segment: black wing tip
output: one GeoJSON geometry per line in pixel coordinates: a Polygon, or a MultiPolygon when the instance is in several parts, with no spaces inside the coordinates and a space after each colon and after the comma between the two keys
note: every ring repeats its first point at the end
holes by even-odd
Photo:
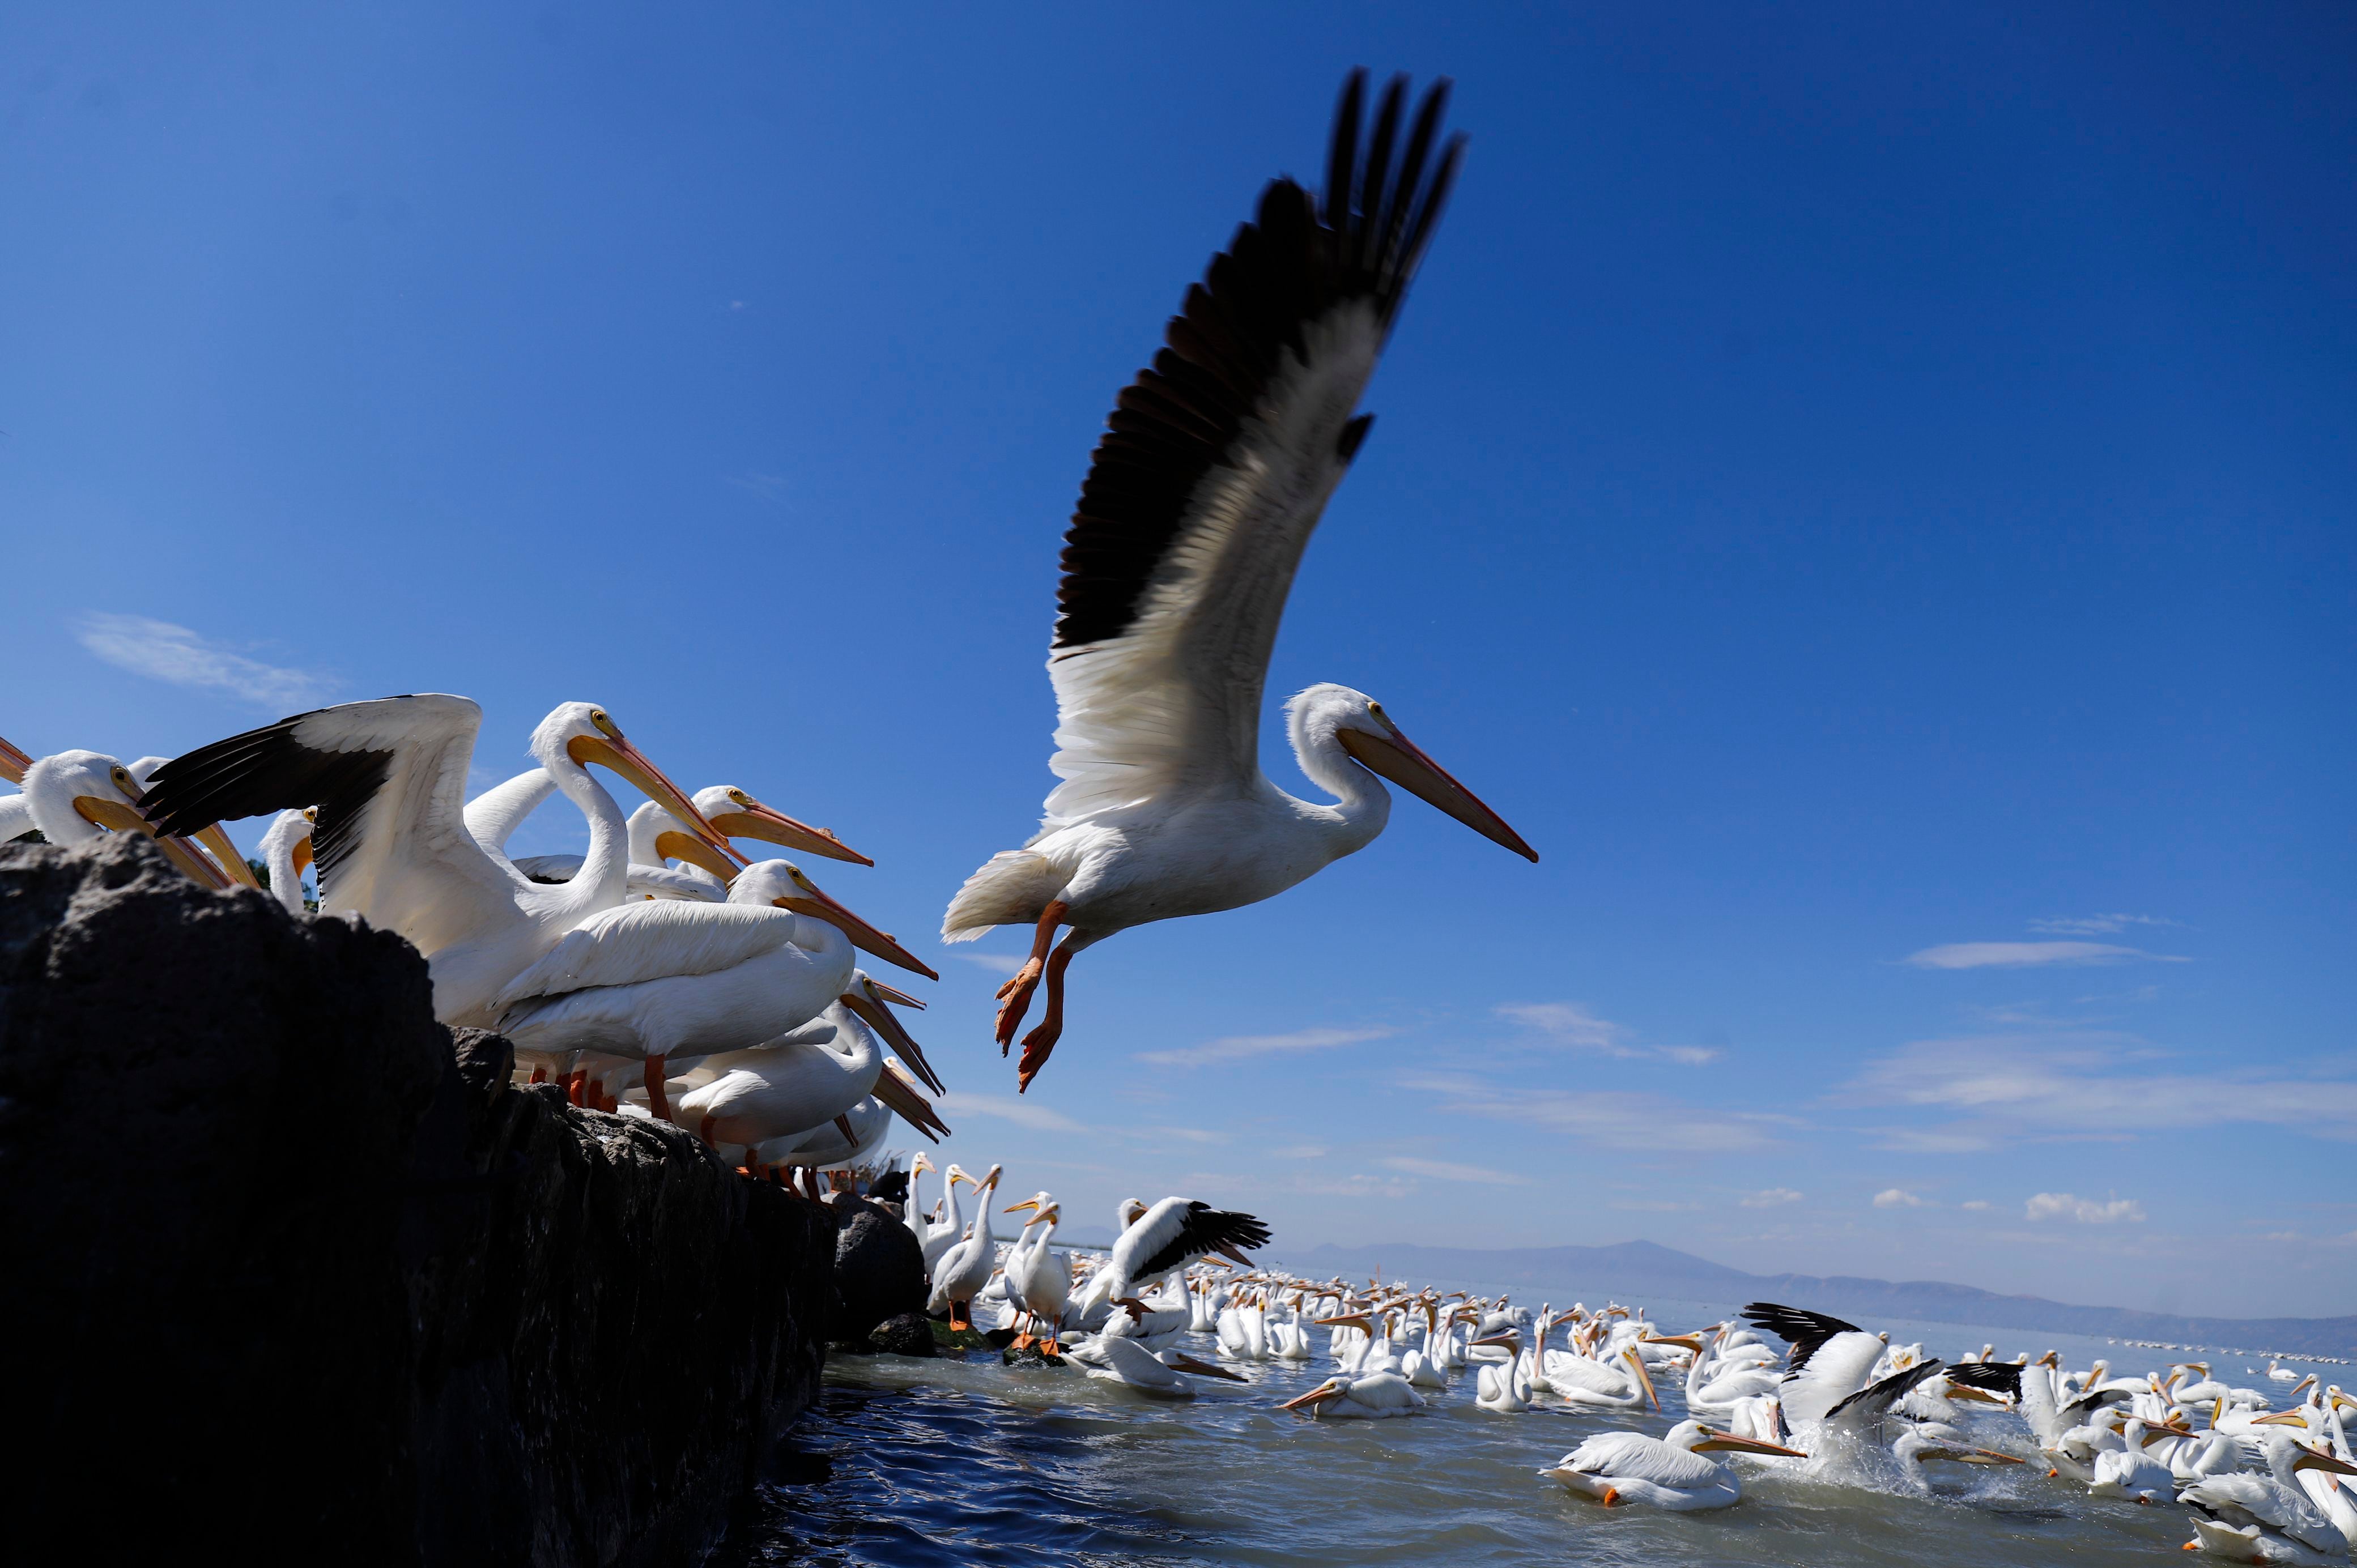
{"type": "Polygon", "coordinates": [[[1878,1400],[1893,1402],[1923,1382],[1945,1369],[1941,1360],[1935,1358],[1921,1362],[1856,1391],[1840,1401],[1827,1411],[1825,1420],[1829,1421],[1853,1405],[1878,1400]]]}
{"type": "Polygon", "coordinates": [[[1433,160],[1433,145],[1452,84],[1445,76],[1427,85],[1402,147],[1397,132],[1409,79],[1398,75],[1378,98],[1368,127],[1369,72],[1361,66],[1346,76],[1328,150],[1325,188],[1318,197],[1285,177],[1264,187],[1254,220],[1241,226],[1168,327],[1163,349],[1125,392],[1098,446],[1065,538],[1051,653],[1112,641],[1129,630],[1153,575],[1180,529],[1198,486],[1231,446],[1289,352],[1300,353],[1306,327],[1347,301],[1371,301],[1381,330],[1387,331],[1404,300],[1454,177],[1465,138],[1452,134],[1433,160]]]}
{"type": "Polygon", "coordinates": [[[1992,1392],[2003,1392],[2018,1396],[2021,1391],[2023,1367],[2018,1363],[1994,1362],[1962,1362],[1946,1367],[1951,1382],[1992,1392]]]}

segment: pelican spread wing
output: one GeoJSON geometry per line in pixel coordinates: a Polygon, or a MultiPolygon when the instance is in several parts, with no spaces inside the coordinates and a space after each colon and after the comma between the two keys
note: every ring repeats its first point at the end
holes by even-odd
{"type": "Polygon", "coordinates": [[[182,835],[216,822],[317,806],[312,839],[323,907],[377,910],[379,923],[407,929],[400,917],[415,913],[426,921],[412,937],[430,952],[432,927],[511,907],[516,892],[531,885],[484,853],[466,829],[464,786],[480,721],[479,706],[461,696],[421,693],[352,703],[307,713],[198,748],[163,764],[152,776],[142,808],[161,832],[182,835]],[[431,885],[399,887],[424,872],[431,885]]]}
{"type": "Polygon", "coordinates": [[[1291,581],[1310,534],[1372,419],[1353,414],[1448,193],[1463,144],[1456,135],[1432,156],[1448,84],[1438,82],[1424,97],[1394,169],[1406,85],[1396,78],[1383,94],[1363,157],[1359,144],[1366,79],[1356,71],[1346,87],[1334,128],[1323,204],[1290,178],[1277,179],[1169,323],[1163,349],[1120,397],[1096,451],[1066,539],[1049,670],[1060,708],[1052,769],[1063,781],[1045,802],[1049,830],[1155,797],[1252,789],[1257,778],[1257,735],[1266,667],[1291,581]]]}

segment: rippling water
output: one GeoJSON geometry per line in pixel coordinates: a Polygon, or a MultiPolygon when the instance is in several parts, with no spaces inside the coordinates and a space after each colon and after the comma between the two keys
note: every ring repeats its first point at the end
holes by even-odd
{"type": "MultiPolygon", "coordinates": [[[[909,1565],[983,1563],[1461,1564],[1603,1563],[1846,1564],[2151,1563],[2190,1534],[2177,1509],[2108,1502],[2034,1466],[1989,1469],[1935,1466],[1932,1490],[1914,1490],[1896,1471],[1879,1478],[1738,1461],[1746,1495],[1732,1509],[1682,1515],[1578,1499],[1534,1475],[1593,1432],[1635,1428],[1659,1434],[1683,1413],[1676,1378],[1661,1380],[1663,1415],[1575,1413],[1559,1407],[1499,1416],[1474,1406],[1471,1373],[1458,1374],[1427,1415],[1388,1421],[1308,1421],[1273,1407],[1330,1371],[1330,1363],[1239,1365],[1249,1385],[1205,1380],[1198,1401],[1158,1403],[1072,1370],[1010,1370],[993,1354],[958,1361],[849,1357],[831,1363],[822,1402],[798,1426],[715,1563],[909,1565]]],[[[1992,1339],[2009,1351],[2029,1348],[2020,1337],[1946,1325],[1900,1325],[1891,1334],[1951,1357],[1992,1339]]],[[[2177,1359],[2166,1353],[2047,1336],[2076,1367],[2101,1354],[2131,1372],[2177,1359]]],[[[2028,1454],[2027,1430],[2009,1412],[1979,1421],[1978,1442],[2028,1454]]],[[[1654,1303],[1652,1316],[1666,1324],[1712,1321],[1727,1307],[1654,1303]]],[[[2251,1383],[2239,1359],[2213,1359],[2230,1381],[2251,1383]]],[[[1213,1359],[1209,1336],[1181,1346],[1213,1359]]]]}

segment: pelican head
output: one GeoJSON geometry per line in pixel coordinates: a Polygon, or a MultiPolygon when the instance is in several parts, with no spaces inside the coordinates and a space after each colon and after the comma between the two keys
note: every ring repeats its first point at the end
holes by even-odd
{"type": "Polygon", "coordinates": [[[1028,1210],[1036,1212],[1054,1207],[1054,1201],[1050,1194],[1044,1189],[1036,1193],[1033,1197],[1009,1206],[1002,1212],[1010,1213],[1028,1210]]]}
{"type": "Polygon", "coordinates": [[[1306,772],[1317,778],[1316,759],[1338,750],[1366,769],[1395,784],[1501,845],[1535,863],[1539,855],[1504,820],[1409,740],[1376,701],[1351,688],[1329,683],[1309,687],[1287,701],[1286,711],[1293,745],[1306,772]]]}
{"type": "MultiPolygon", "coordinates": [[[[135,832],[155,839],[169,861],[184,874],[206,887],[218,888],[228,886],[228,874],[187,839],[157,834],[137,808],[144,794],[127,768],[115,757],[90,751],[70,750],[35,760],[26,768],[21,786],[38,821],[65,822],[70,816],[90,825],[87,830],[73,830],[92,838],[99,830],[135,832]]],[[[247,871],[242,859],[231,848],[225,857],[242,872],[247,871]]],[[[219,833],[218,827],[208,827],[199,837],[219,833]]]]}
{"type": "Polygon", "coordinates": [[[529,746],[535,759],[560,778],[569,769],[576,772],[594,763],[615,771],[678,820],[702,845],[722,857],[730,872],[743,863],[726,839],[705,817],[690,798],[625,736],[606,710],[589,703],[567,702],[554,709],[534,731],[529,746]]]}
{"type": "Polygon", "coordinates": [[[1289,1411],[1307,1408],[1314,1412],[1329,1402],[1347,1397],[1349,1391],[1345,1381],[1338,1377],[1329,1377],[1315,1388],[1277,1406],[1279,1410],[1289,1411]]]}
{"type": "Polygon", "coordinates": [[[1786,1446],[1743,1437],[1732,1433],[1712,1428],[1697,1421],[1687,1419],[1676,1424],[1663,1438],[1672,1446],[1695,1453],[1713,1452],[1731,1452],[1807,1459],[1807,1454],[1786,1446]]]}
{"type": "Polygon", "coordinates": [[[875,862],[845,844],[831,830],[810,826],[776,811],[737,786],[721,784],[697,791],[693,801],[716,829],[730,837],[748,837],[822,857],[871,866],[875,862]]]}

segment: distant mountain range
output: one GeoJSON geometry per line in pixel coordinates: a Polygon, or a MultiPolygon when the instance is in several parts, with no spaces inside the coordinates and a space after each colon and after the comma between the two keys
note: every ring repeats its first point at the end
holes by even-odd
{"type": "Polygon", "coordinates": [[[1904,1318],[1972,1326],[2234,1348],[2244,1352],[2344,1358],[2357,1357],[2357,1317],[2244,1319],[2182,1316],[2112,1307],[2071,1305],[2027,1295],[2007,1295],[1943,1282],[1891,1282],[1866,1278],[1749,1273],[1644,1240],[1609,1246],[1488,1251],[1401,1245],[1342,1248],[1326,1244],[1303,1254],[1286,1254],[1283,1264],[1308,1276],[1385,1274],[1419,1282],[1462,1283],[1549,1291],[1563,1304],[1575,1295],[1596,1303],[1609,1295],[1639,1304],[1651,1295],[1709,1303],[1767,1300],[1827,1312],[1873,1327],[1878,1319],[1904,1318]]]}

